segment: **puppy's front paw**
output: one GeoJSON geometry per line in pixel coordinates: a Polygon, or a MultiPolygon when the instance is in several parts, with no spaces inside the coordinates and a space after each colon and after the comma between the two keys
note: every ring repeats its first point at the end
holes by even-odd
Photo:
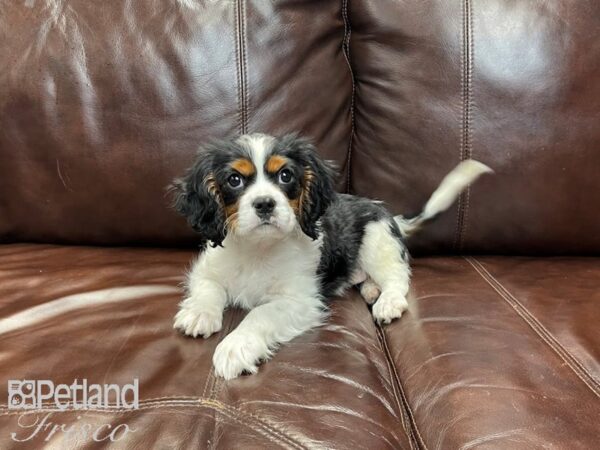
{"type": "Polygon", "coordinates": [[[265,342],[256,336],[233,330],[216,348],[213,357],[213,362],[215,374],[228,380],[235,378],[245,372],[255,374],[258,370],[258,363],[269,358],[271,354],[265,342]]]}
{"type": "Polygon", "coordinates": [[[372,310],[372,314],[375,320],[379,323],[383,323],[387,324],[396,318],[400,318],[404,311],[408,310],[408,304],[404,296],[394,291],[383,291],[373,306],[372,310]]]}
{"type": "Polygon", "coordinates": [[[189,305],[191,299],[187,299],[182,302],[180,309],[175,316],[174,328],[179,330],[189,336],[196,337],[200,335],[207,339],[212,334],[221,330],[222,324],[222,311],[218,311],[210,309],[204,309],[198,306],[189,305]]]}

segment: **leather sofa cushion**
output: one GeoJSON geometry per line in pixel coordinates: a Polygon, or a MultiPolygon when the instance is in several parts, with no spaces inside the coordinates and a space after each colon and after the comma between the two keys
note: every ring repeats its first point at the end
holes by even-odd
{"type": "MultiPolygon", "coordinates": [[[[9,379],[51,379],[57,384],[85,378],[91,383],[129,383],[139,377],[140,409],[135,411],[53,411],[53,423],[101,425],[124,423],[137,430],[119,443],[122,447],[215,448],[349,448],[358,443],[364,448],[411,448],[404,428],[409,426],[395,394],[392,371],[379,342],[377,331],[363,300],[355,292],[347,298],[333,300],[330,322],[322,328],[302,336],[280,350],[272,361],[262,366],[258,375],[239,378],[229,382],[213,377],[211,360],[216,345],[244,316],[240,310],[231,310],[225,316],[223,331],[206,340],[187,338],[172,329],[172,321],[182,294],[179,288],[185,268],[195,255],[190,251],[72,247],[16,244],[0,246],[0,338],[2,342],[0,373],[0,385],[6,386],[9,379]]],[[[32,432],[18,427],[20,412],[7,409],[7,396],[3,393],[0,400],[0,448],[12,448],[11,431],[21,437],[32,432]]],[[[72,448],[61,433],[56,433],[45,445],[72,448]]],[[[21,423],[29,424],[51,410],[31,412],[21,423]]],[[[46,435],[41,433],[27,443],[38,449],[46,435]]]]}
{"type": "MultiPolygon", "coordinates": [[[[211,356],[218,341],[244,317],[240,310],[227,311],[222,332],[206,340],[187,338],[172,330],[172,319],[182,295],[178,286],[194,253],[180,250],[71,247],[19,244],[0,246],[0,335],[1,343],[0,386],[10,379],[51,379],[57,383],[86,378],[91,382],[126,384],[139,377],[141,408],[137,411],[52,412],[55,423],[126,424],[138,430],[119,444],[124,448],[153,446],[233,448],[418,448],[471,448],[477,445],[526,449],[552,443],[562,448],[592,448],[597,440],[598,392],[598,294],[599,260],[588,258],[431,258],[415,260],[409,312],[400,320],[382,328],[375,326],[364,301],[352,290],[343,298],[331,299],[331,322],[284,345],[271,361],[261,367],[258,374],[226,382],[211,375],[211,356]]],[[[18,432],[19,412],[7,409],[7,397],[0,398],[0,448],[10,448],[10,432],[18,432]]],[[[62,434],[54,434],[49,445],[67,447],[62,434]]],[[[22,422],[49,412],[33,410],[22,422]]],[[[39,447],[40,439],[29,444],[39,447]]]]}
{"type": "Polygon", "coordinates": [[[456,251],[513,254],[597,254],[600,250],[600,208],[594,207],[600,187],[600,126],[600,76],[600,47],[597,40],[600,23],[600,2],[590,2],[487,0],[479,3],[468,0],[435,1],[431,0],[350,1],[350,52],[355,88],[354,105],[355,129],[351,154],[351,191],[386,201],[394,212],[412,215],[418,212],[443,176],[462,159],[473,157],[491,166],[497,174],[478,181],[453,210],[439,218],[410,244],[418,252],[456,251]]]}
{"type": "Polygon", "coordinates": [[[394,364],[417,439],[424,448],[506,448],[517,449],[540,448],[551,445],[557,448],[588,449],[597,447],[600,410],[600,378],[598,321],[600,317],[599,260],[590,258],[557,258],[549,259],[519,258],[450,258],[417,260],[409,302],[410,312],[403,320],[383,330],[384,344],[394,364]]]}
{"type": "Polygon", "coordinates": [[[3,1],[0,23],[0,241],[90,244],[188,244],[196,241],[196,236],[170,208],[164,189],[191,164],[198,146],[208,140],[246,132],[284,133],[297,130],[313,139],[325,157],[336,160],[345,175],[350,136],[351,77],[341,46],[345,32],[340,1],[233,1],[115,0],[98,5],[86,0],[74,0],[67,2],[3,1]]]}

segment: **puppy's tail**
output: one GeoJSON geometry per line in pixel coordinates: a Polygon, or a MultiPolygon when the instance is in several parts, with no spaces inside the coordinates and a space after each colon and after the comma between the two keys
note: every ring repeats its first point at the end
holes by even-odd
{"type": "Polygon", "coordinates": [[[459,164],[449,173],[444,178],[438,187],[431,196],[420,214],[412,218],[408,219],[400,215],[394,217],[397,224],[403,237],[409,237],[419,230],[424,223],[434,218],[441,213],[449,208],[456,200],[464,189],[479,178],[482,174],[489,173],[493,173],[492,169],[480,162],[471,159],[463,161],[459,164]]]}

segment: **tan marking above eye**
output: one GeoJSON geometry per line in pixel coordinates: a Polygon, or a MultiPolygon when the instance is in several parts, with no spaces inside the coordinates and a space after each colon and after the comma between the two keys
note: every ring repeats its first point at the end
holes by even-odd
{"type": "Polygon", "coordinates": [[[245,177],[249,177],[255,173],[255,168],[253,163],[249,160],[245,158],[239,158],[231,163],[231,167],[245,177]]]}
{"type": "Polygon", "coordinates": [[[265,166],[268,173],[276,173],[288,162],[287,158],[284,157],[279,155],[271,155],[267,161],[265,166]]]}

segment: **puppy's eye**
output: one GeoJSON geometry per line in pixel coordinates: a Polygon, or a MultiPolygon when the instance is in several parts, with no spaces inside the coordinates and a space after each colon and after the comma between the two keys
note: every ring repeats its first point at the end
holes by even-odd
{"type": "Polygon", "coordinates": [[[293,178],[293,176],[292,172],[288,169],[282,169],[279,173],[278,178],[279,182],[283,184],[287,184],[291,182],[293,178]]]}
{"type": "Polygon", "coordinates": [[[233,174],[228,177],[228,184],[233,188],[240,189],[243,185],[243,180],[242,178],[239,174],[235,173],[237,174],[233,174]]]}

